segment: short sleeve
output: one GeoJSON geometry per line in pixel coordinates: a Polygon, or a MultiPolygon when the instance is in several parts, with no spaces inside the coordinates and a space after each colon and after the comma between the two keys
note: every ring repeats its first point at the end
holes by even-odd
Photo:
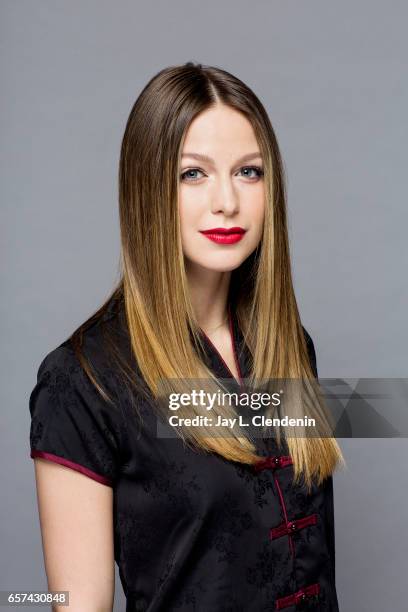
{"type": "Polygon", "coordinates": [[[120,473],[123,426],[120,407],[104,400],[83,369],[72,348],[66,345],[61,345],[49,353],[40,364],[37,375],[37,382],[29,397],[29,406],[31,417],[30,436],[31,458],[40,457],[63,465],[78,471],[103,484],[113,487],[120,473]]]}

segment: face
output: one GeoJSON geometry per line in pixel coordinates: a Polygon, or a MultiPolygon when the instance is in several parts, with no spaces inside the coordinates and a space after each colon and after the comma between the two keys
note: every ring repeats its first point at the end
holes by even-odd
{"type": "Polygon", "coordinates": [[[255,249],[261,240],[265,206],[265,194],[261,153],[251,124],[243,114],[227,106],[219,104],[197,115],[189,126],[183,147],[179,180],[179,210],[183,251],[187,268],[196,267],[222,272],[230,271],[237,268],[255,249]]]}

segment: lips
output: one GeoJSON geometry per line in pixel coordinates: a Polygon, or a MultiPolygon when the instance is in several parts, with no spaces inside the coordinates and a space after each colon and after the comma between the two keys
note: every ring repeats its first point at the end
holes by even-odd
{"type": "Polygon", "coordinates": [[[207,230],[202,230],[201,233],[214,242],[221,244],[232,244],[237,242],[241,240],[244,236],[246,230],[240,227],[224,228],[220,227],[218,228],[214,228],[207,230]]]}
{"type": "Polygon", "coordinates": [[[214,228],[207,230],[202,230],[201,233],[206,234],[224,234],[222,235],[229,234],[242,234],[246,232],[244,231],[247,231],[240,227],[225,228],[219,227],[221,228],[214,228]]]}

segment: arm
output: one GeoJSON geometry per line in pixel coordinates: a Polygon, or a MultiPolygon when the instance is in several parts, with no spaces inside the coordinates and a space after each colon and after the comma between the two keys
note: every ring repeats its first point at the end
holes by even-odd
{"type": "Polygon", "coordinates": [[[41,458],[35,458],[35,473],[39,514],[45,565],[49,590],[69,590],[69,607],[57,605],[52,606],[53,612],[62,612],[69,609],[79,612],[112,612],[115,586],[113,533],[113,489],[69,468],[41,458]]]}

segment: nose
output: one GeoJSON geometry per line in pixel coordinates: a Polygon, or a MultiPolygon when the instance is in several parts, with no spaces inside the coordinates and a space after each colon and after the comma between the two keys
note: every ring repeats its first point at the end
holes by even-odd
{"type": "Polygon", "coordinates": [[[233,182],[230,176],[219,177],[215,182],[211,198],[212,199],[211,206],[211,212],[216,213],[221,212],[229,216],[235,214],[239,211],[239,197],[234,187],[233,182]]]}

